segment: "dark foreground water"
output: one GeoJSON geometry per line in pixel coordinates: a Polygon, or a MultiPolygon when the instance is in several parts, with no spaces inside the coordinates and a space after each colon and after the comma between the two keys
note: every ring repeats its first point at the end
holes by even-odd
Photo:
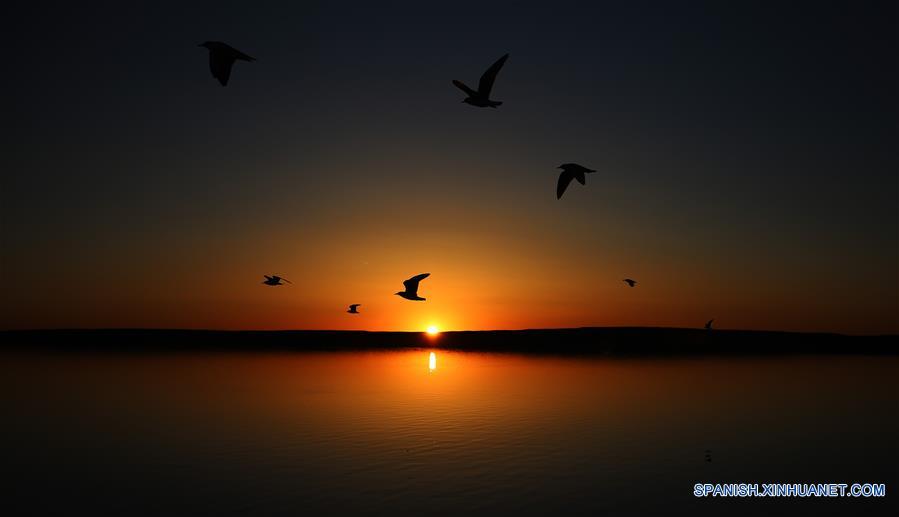
{"type": "Polygon", "coordinates": [[[4,515],[159,515],[230,514],[561,515],[776,515],[781,514],[896,515],[899,492],[899,357],[850,357],[746,359],[630,360],[413,351],[258,354],[1,356],[3,493],[4,515]],[[697,499],[692,485],[708,482],[886,483],[886,499],[697,499]]]}

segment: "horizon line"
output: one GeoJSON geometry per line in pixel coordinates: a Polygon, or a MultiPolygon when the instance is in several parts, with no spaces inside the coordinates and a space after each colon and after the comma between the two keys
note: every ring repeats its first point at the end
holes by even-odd
{"type": "MultiPolygon", "coordinates": [[[[728,332],[829,335],[853,337],[899,337],[899,333],[883,333],[857,334],[829,331],[802,331],[767,329],[714,328],[709,330],[701,327],[649,326],[580,326],[578,327],[550,327],[507,329],[475,329],[441,330],[438,334],[467,333],[564,331],[587,330],[663,330],[717,332],[728,332]]],[[[185,327],[56,327],[54,328],[12,328],[0,329],[0,332],[72,332],[129,331],[160,332],[211,332],[232,333],[253,332],[278,333],[299,332],[342,333],[399,334],[428,334],[423,330],[374,330],[352,329],[238,329],[195,328],[185,327]]]]}

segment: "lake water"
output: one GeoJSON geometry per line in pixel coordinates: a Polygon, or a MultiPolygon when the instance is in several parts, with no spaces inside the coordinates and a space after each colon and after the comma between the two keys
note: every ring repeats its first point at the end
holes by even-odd
{"type": "Polygon", "coordinates": [[[899,470],[899,358],[845,357],[637,360],[484,354],[431,350],[371,352],[168,355],[5,355],[2,364],[4,507],[18,514],[221,515],[403,514],[444,515],[644,515],[651,514],[744,515],[811,514],[896,515],[899,470]],[[693,484],[701,482],[886,483],[886,499],[718,499],[693,497],[693,484]]]}

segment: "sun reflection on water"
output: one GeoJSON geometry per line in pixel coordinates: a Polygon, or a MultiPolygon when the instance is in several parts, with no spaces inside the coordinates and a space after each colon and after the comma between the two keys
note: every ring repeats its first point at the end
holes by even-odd
{"type": "Polygon", "coordinates": [[[429,355],[429,373],[435,372],[436,368],[436,356],[435,352],[431,351],[429,355]]]}

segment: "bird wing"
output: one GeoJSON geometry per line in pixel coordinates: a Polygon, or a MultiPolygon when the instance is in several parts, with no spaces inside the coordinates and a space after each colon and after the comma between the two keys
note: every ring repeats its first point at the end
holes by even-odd
{"type": "Polygon", "coordinates": [[[560,199],[570,183],[575,176],[567,171],[562,171],[559,176],[557,186],[557,199],[560,199]]]}
{"type": "Polygon", "coordinates": [[[214,50],[209,52],[209,62],[211,73],[223,86],[227,85],[235,59],[218,50],[214,50]]]}
{"type": "Polygon", "coordinates": [[[273,280],[273,277],[267,275],[263,275],[266,280],[271,281],[273,280]]]}
{"type": "Polygon", "coordinates": [[[292,283],[292,282],[286,279],[282,278],[279,279],[281,280],[288,283],[292,283]]]}
{"type": "Polygon", "coordinates": [[[480,78],[478,92],[486,98],[488,99],[497,75],[500,70],[509,56],[509,54],[506,54],[499,59],[489,68],[484,73],[480,78]]]}
{"type": "Polygon", "coordinates": [[[348,307],[350,307],[350,309],[354,309],[360,306],[362,304],[352,304],[348,307]]]}
{"type": "Polygon", "coordinates": [[[256,61],[256,59],[234,48],[229,46],[231,52],[231,56],[232,60],[238,59],[250,62],[256,61]]]}
{"type": "Polygon", "coordinates": [[[458,80],[453,80],[452,83],[458,88],[465,92],[468,96],[472,97],[477,96],[477,92],[473,90],[462,82],[458,80]]]}
{"type": "Polygon", "coordinates": [[[418,288],[420,281],[430,276],[430,273],[424,273],[415,276],[404,281],[403,284],[407,291],[416,292],[418,288]]]}
{"type": "Polygon", "coordinates": [[[585,167],[575,163],[566,163],[559,166],[559,168],[564,170],[568,170],[575,173],[591,173],[596,171],[585,167]]]}

